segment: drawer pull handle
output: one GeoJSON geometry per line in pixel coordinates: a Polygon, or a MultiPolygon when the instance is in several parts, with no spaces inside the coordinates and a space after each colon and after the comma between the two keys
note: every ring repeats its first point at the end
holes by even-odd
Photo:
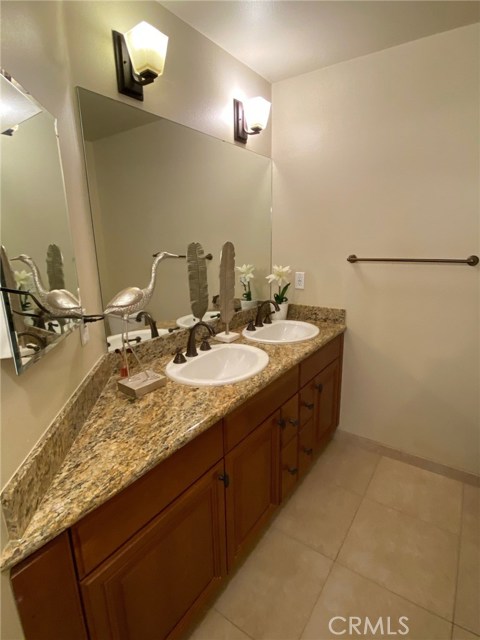
{"type": "Polygon", "coordinates": [[[317,384],[316,383],[315,388],[318,392],[322,392],[323,388],[323,384],[319,383],[321,384],[317,384]]]}
{"type": "Polygon", "coordinates": [[[313,410],[314,406],[314,404],[312,403],[305,402],[303,403],[306,408],[310,410],[313,410]]]}
{"type": "Polygon", "coordinates": [[[287,467],[287,471],[292,475],[296,475],[298,472],[298,468],[294,467],[287,467]]]}
{"type": "Polygon", "coordinates": [[[291,424],[296,427],[299,425],[299,421],[296,419],[291,418],[287,421],[291,424]]]}
{"type": "Polygon", "coordinates": [[[303,447],[303,452],[308,455],[312,455],[313,451],[313,450],[314,449],[310,448],[303,447]]]}

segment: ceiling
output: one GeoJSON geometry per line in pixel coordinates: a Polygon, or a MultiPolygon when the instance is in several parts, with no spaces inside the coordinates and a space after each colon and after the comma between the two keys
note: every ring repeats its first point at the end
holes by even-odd
{"type": "Polygon", "coordinates": [[[165,0],[160,3],[170,11],[270,82],[275,82],[413,40],[480,21],[480,2],[473,0],[428,0],[424,1],[396,0],[191,0],[165,0]]]}

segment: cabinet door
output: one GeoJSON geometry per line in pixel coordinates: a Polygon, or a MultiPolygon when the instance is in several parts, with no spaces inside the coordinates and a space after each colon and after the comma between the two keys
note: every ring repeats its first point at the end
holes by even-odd
{"type": "Polygon", "coordinates": [[[224,484],[218,477],[223,476],[223,464],[219,463],[193,485],[118,551],[80,583],[91,639],[154,640],[178,637],[215,589],[226,571],[225,537],[224,484]]]}
{"type": "Polygon", "coordinates": [[[338,423],[338,408],[337,406],[339,394],[338,393],[340,368],[339,361],[335,360],[314,378],[314,385],[316,392],[315,404],[316,432],[316,438],[317,444],[321,444],[335,429],[338,423]]]}
{"type": "Polygon", "coordinates": [[[84,623],[81,603],[70,546],[68,533],[64,532],[52,541],[14,568],[11,573],[11,582],[24,633],[27,640],[53,640],[53,638],[63,638],[71,640],[86,640],[87,634],[84,623]]]}
{"type": "Polygon", "coordinates": [[[230,484],[226,490],[227,551],[228,569],[230,570],[239,556],[253,541],[268,521],[279,502],[279,413],[278,411],[258,427],[225,457],[225,468],[230,484]]]}

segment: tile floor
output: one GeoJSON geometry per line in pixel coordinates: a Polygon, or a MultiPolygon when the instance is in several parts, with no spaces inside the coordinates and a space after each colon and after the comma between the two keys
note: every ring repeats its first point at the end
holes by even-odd
{"type": "Polygon", "coordinates": [[[261,540],[191,635],[189,640],[326,640],[337,638],[406,638],[410,640],[480,640],[480,489],[361,448],[338,436],[329,445],[297,490],[282,508],[261,540]],[[350,617],[354,626],[348,627],[350,617]]]}

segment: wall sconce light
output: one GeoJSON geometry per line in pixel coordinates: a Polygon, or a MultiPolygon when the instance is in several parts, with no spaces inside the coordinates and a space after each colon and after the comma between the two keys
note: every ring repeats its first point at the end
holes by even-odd
{"type": "Polygon", "coordinates": [[[255,135],[260,133],[267,126],[271,103],[261,97],[256,97],[243,102],[234,99],[234,139],[239,142],[246,143],[249,135],[255,135]]]}
{"type": "Polygon", "coordinates": [[[168,42],[168,37],[146,22],[141,22],[125,34],[112,30],[113,37],[115,57],[118,91],[133,98],[143,101],[143,86],[152,83],[158,76],[162,75],[164,67],[168,42]]]}

